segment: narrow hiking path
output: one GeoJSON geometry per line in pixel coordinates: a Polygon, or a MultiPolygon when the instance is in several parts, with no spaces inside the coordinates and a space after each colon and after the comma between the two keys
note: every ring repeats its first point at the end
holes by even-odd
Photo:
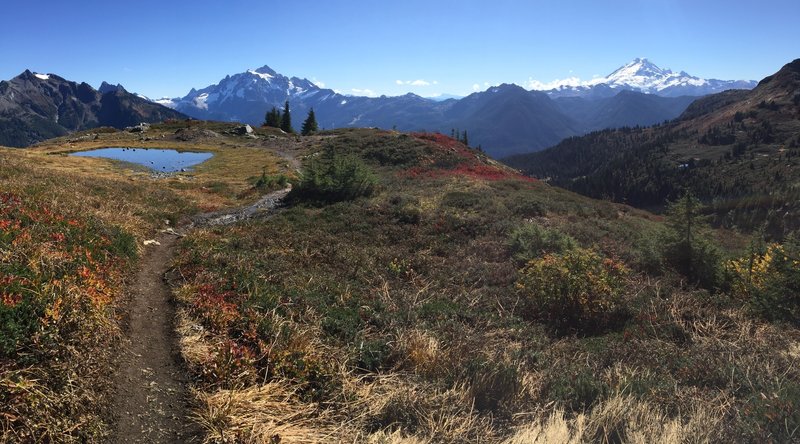
{"type": "Polygon", "coordinates": [[[240,221],[257,217],[263,217],[270,214],[279,207],[282,201],[291,190],[291,186],[284,189],[272,192],[263,196],[253,204],[243,207],[198,214],[191,218],[190,228],[206,226],[228,225],[240,221]]]}
{"type": "Polygon", "coordinates": [[[186,420],[189,409],[188,376],[181,364],[177,337],[174,330],[175,309],[171,302],[170,290],[164,279],[164,275],[168,270],[175,250],[177,235],[163,233],[155,239],[160,245],[148,246],[139,271],[131,288],[131,296],[125,344],[119,354],[118,371],[115,383],[117,390],[113,408],[117,418],[115,430],[110,443],[174,443],[193,442],[197,432],[189,427],[190,422],[186,420]]]}
{"type": "MultiPolygon", "coordinates": [[[[117,419],[110,443],[184,443],[199,442],[201,431],[188,419],[191,414],[190,406],[189,377],[181,359],[178,334],[175,330],[175,307],[172,302],[171,291],[165,280],[165,274],[169,271],[180,233],[168,228],[162,231],[156,239],[157,243],[147,246],[140,268],[130,289],[129,316],[125,331],[126,338],[118,359],[118,370],[115,382],[116,391],[113,408],[117,419]]],[[[244,207],[197,215],[185,229],[207,226],[226,225],[247,219],[273,214],[291,189],[287,188],[267,194],[254,203],[244,207]]]]}

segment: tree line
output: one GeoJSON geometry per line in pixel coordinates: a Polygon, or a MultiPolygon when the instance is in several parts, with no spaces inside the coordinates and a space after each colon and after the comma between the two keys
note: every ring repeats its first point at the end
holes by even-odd
{"type": "MultiPolygon", "coordinates": [[[[284,105],[283,113],[275,105],[266,113],[265,118],[264,126],[268,127],[279,128],[287,133],[296,133],[291,122],[291,114],[289,101],[287,100],[284,105]]],[[[301,130],[301,135],[308,135],[318,131],[318,126],[313,108],[311,108],[305,120],[302,125],[301,130]]]]}

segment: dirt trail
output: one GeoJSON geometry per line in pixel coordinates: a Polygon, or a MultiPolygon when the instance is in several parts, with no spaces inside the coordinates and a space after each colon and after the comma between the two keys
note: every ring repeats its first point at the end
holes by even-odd
{"type": "Polygon", "coordinates": [[[263,217],[272,213],[279,207],[283,199],[290,192],[291,187],[285,189],[272,192],[263,196],[257,201],[249,206],[196,215],[192,218],[190,228],[200,226],[228,225],[243,220],[258,217],[263,217]]]}
{"type": "Polygon", "coordinates": [[[131,299],[129,307],[129,321],[126,331],[127,340],[119,354],[118,369],[116,380],[117,392],[113,407],[117,417],[115,430],[110,443],[179,443],[196,442],[197,430],[191,429],[187,420],[189,399],[187,373],[182,365],[174,325],[174,308],[170,301],[170,290],[163,279],[174,253],[177,236],[164,232],[155,239],[161,244],[148,246],[131,290],[131,299]]]}
{"type": "MultiPolygon", "coordinates": [[[[171,301],[170,289],[164,278],[173,257],[179,233],[169,229],[155,238],[159,245],[149,245],[130,291],[129,320],[126,330],[127,339],[118,361],[118,372],[115,383],[117,389],[113,410],[116,415],[116,427],[110,443],[189,443],[199,441],[200,431],[187,419],[191,413],[189,405],[190,400],[188,374],[182,363],[175,326],[175,309],[171,301]]],[[[194,216],[186,229],[202,226],[225,225],[256,217],[262,217],[274,213],[291,188],[287,188],[266,195],[253,204],[245,207],[194,216]]]]}
{"type": "MultiPolygon", "coordinates": [[[[171,301],[171,293],[164,277],[170,267],[179,233],[171,230],[161,233],[156,239],[158,245],[147,246],[140,268],[130,289],[129,318],[125,331],[126,339],[118,359],[118,369],[115,382],[116,390],[113,408],[115,415],[115,427],[109,443],[192,443],[201,441],[202,431],[188,419],[191,414],[190,407],[189,378],[180,355],[178,334],[175,330],[175,308],[171,301]]],[[[186,230],[201,226],[226,225],[256,217],[264,217],[274,213],[291,188],[268,193],[250,206],[197,215],[192,218],[186,230]]],[[[299,170],[301,164],[294,154],[298,147],[294,145],[276,151],[294,170],[299,170]]]]}

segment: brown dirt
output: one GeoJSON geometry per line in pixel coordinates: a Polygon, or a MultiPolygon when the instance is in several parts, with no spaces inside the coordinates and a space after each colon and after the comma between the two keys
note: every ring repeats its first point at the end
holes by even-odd
{"type": "MultiPolygon", "coordinates": [[[[117,371],[113,404],[115,426],[109,443],[187,443],[200,442],[202,433],[196,423],[191,420],[191,400],[189,374],[181,357],[175,323],[175,308],[171,301],[171,292],[165,278],[173,257],[178,235],[173,231],[161,233],[156,239],[160,244],[147,246],[138,271],[129,290],[130,299],[127,309],[127,322],[123,349],[118,352],[117,371]]],[[[199,215],[184,222],[183,230],[199,226],[224,225],[251,218],[268,216],[276,210],[291,188],[268,193],[252,205],[199,215]]],[[[300,162],[290,151],[282,151],[278,154],[286,160],[290,167],[299,168],[300,162]]]]}
{"type": "Polygon", "coordinates": [[[173,255],[177,238],[173,234],[163,233],[156,238],[161,246],[147,246],[144,258],[130,290],[129,317],[126,333],[126,341],[119,353],[118,370],[115,383],[117,388],[113,408],[116,415],[116,426],[110,443],[180,443],[197,442],[199,434],[191,427],[187,372],[183,366],[174,329],[175,310],[171,302],[170,290],[164,279],[173,255]]]}

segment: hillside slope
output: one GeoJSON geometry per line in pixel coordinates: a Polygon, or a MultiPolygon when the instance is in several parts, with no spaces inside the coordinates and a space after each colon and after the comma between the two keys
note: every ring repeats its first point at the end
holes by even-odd
{"type": "Polygon", "coordinates": [[[101,93],[85,83],[72,82],[53,74],[37,74],[27,70],[9,81],[0,81],[0,146],[24,147],[43,140],[64,135],[75,131],[103,126],[122,128],[145,122],[152,123],[172,118],[183,119],[185,115],[127,92],[122,88],[103,88],[106,93],[101,93]]]}
{"type": "MultiPolygon", "coordinates": [[[[205,432],[205,442],[331,442],[522,443],[542,435],[567,437],[576,442],[657,441],[791,442],[799,425],[800,355],[796,294],[800,294],[796,242],[746,249],[748,239],[727,231],[706,231],[695,225],[692,240],[703,243],[705,278],[718,283],[701,290],[673,266],[674,222],[621,204],[593,200],[525,176],[452,139],[438,134],[348,128],[300,138],[258,128],[252,137],[232,134],[233,123],[174,121],[152,126],[146,139],[128,132],[101,132],[96,139],[58,138],[30,150],[0,150],[0,320],[0,442],[53,441],[103,442],[109,438],[107,372],[119,343],[119,316],[126,308],[121,276],[136,262],[142,243],[167,221],[182,237],[168,277],[179,312],[175,321],[193,389],[193,414],[177,422],[195,421],[205,432]],[[65,156],[66,152],[104,146],[158,147],[210,151],[215,157],[191,171],[164,177],[101,159],[65,156]],[[245,205],[288,182],[295,186],[282,208],[228,224],[193,227],[174,223],[184,214],[245,205]]],[[[154,412],[154,399],[143,395],[133,412],[154,412]]],[[[157,366],[141,370],[143,381],[170,369],[157,366]]],[[[163,387],[158,383],[140,387],[140,395],[163,387]]],[[[151,282],[163,283],[161,270],[150,273],[151,282]]],[[[173,336],[175,330],[166,327],[149,333],[173,336]]]]}
{"type": "Polygon", "coordinates": [[[731,91],[700,99],[691,105],[678,120],[651,128],[629,128],[596,132],[582,137],[569,139],[544,152],[508,158],[508,163],[537,177],[550,178],[553,183],[590,196],[610,199],[645,207],[657,207],[678,196],[687,188],[711,205],[719,223],[752,230],[766,222],[770,233],[780,236],[800,226],[800,81],[800,60],[794,60],[774,75],[763,79],[752,92],[731,91]]]}

